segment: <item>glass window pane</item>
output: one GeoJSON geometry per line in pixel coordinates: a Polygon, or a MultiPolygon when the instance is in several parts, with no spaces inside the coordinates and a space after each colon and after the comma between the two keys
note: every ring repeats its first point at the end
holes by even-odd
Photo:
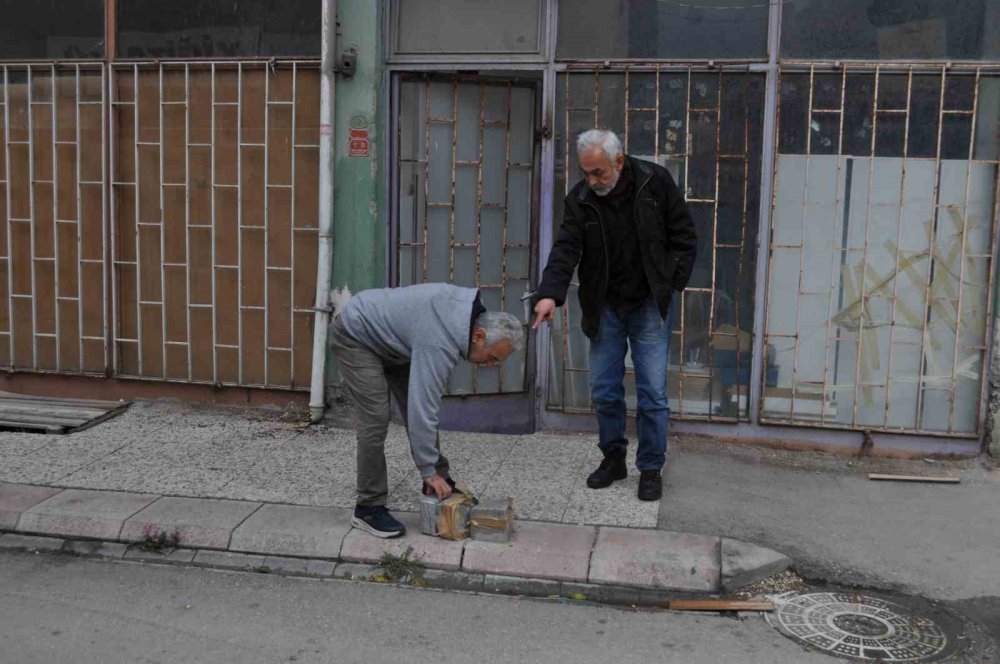
{"type": "Polygon", "coordinates": [[[535,53],[540,51],[542,30],[541,26],[539,0],[507,0],[500,2],[457,0],[406,0],[393,4],[396,29],[394,52],[400,54],[489,53],[535,53]]]}
{"type": "Polygon", "coordinates": [[[756,0],[700,0],[696,4],[677,0],[579,0],[574,2],[560,2],[557,44],[557,57],[564,59],[620,58],[625,59],[658,59],[766,58],[768,14],[767,4],[756,0]]]}
{"type": "Polygon", "coordinates": [[[165,4],[156,0],[118,0],[118,56],[123,58],[224,57],[251,56],[316,56],[320,55],[321,0],[233,0],[229,2],[204,2],[200,0],[174,0],[167,11],[165,4]]]}
{"type": "Polygon", "coordinates": [[[102,58],[104,54],[104,0],[77,0],[69,3],[56,0],[41,0],[30,3],[5,0],[0,3],[3,19],[0,23],[0,59],[71,59],[102,58]]]}
{"type": "Polygon", "coordinates": [[[976,134],[975,159],[997,161],[1000,157],[1000,78],[981,78],[979,95],[976,134]]]}
{"type": "Polygon", "coordinates": [[[1000,54],[1000,0],[931,0],[903,2],[896,0],[797,0],[784,3],[781,37],[781,56],[793,58],[922,59],[996,59],[1000,54]]]}

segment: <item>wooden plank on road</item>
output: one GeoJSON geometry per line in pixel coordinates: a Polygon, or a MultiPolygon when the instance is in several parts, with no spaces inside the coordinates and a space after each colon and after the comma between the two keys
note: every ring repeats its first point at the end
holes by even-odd
{"type": "Polygon", "coordinates": [[[869,473],[869,480],[876,481],[892,481],[913,482],[936,483],[960,483],[961,479],[957,477],[937,476],[923,476],[901,475],[869,473]]]}

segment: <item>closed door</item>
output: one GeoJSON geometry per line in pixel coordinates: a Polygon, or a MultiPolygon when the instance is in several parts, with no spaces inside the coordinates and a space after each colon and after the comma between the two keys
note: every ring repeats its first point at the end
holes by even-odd
{"type": "MultiPolygon", "coordinates": [[[[406,75],[397,80],[394,191],[395,204],[393,284],[403,286],[437,281],[479,288],[486,309],[506,311],[524,319],[525,309],[521,298],[529,289],[533,272],[532,255],[536,201],[535,124],[537,112],[535,83],[512,80],[406,75]]],[[[530,396],[533,379],[531,348],[524,349],[499,367],[481,368],[462,362],[450,375],[447,395],[462,398],[448,400],[442,418],[446,424],[465,429],[511,430],[528,428],[533,420],[530,396]]]]}

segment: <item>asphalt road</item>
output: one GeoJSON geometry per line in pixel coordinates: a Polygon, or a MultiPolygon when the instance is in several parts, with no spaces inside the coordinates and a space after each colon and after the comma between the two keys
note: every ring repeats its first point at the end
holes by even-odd
{"type": "MultiPolygon", "coordinates": [[[[659,528],[724,536],[751,542],[783,552],[795,561],[796,569],[808,577],[836,583],[888,589],[945,601],[1000,602],[1000,508],[1000,470],[986,467],[981,460],[923,462],[851,457],[723,444],[706,439],[680,442],[669,456],[659,518],[659,528]],[[959,476],[962,484],[875,482],[868,480],[868,472],[959,476]]],[[[994,627],[1000,637],[1000,614],[994,627]]]]}
{"type": "Polygon", "coordinates": [[[656,611],[637,611],[598,606],[390,587],[367,583],[315,580],[121,562],[108,562],[48,554],[0,553],[0,661],[4,664],[228,663],[474,662],[491,663],[641,662],[735,664],[830,664],[840,660],[806,650],[777,633],[757,614],[737,618],[656,611]]]}

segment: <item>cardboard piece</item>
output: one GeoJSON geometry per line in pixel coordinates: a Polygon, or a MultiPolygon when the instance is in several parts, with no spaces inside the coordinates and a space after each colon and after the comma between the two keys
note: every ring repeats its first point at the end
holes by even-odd
{"type": "Polygon", "coordinates": [[[435,519],[437,528],[437,536],[445,539],[456,540],[469,538],[469,522],[474,500],[469,496],[458,492],[439,502],[438,511],[435,519]]]}

